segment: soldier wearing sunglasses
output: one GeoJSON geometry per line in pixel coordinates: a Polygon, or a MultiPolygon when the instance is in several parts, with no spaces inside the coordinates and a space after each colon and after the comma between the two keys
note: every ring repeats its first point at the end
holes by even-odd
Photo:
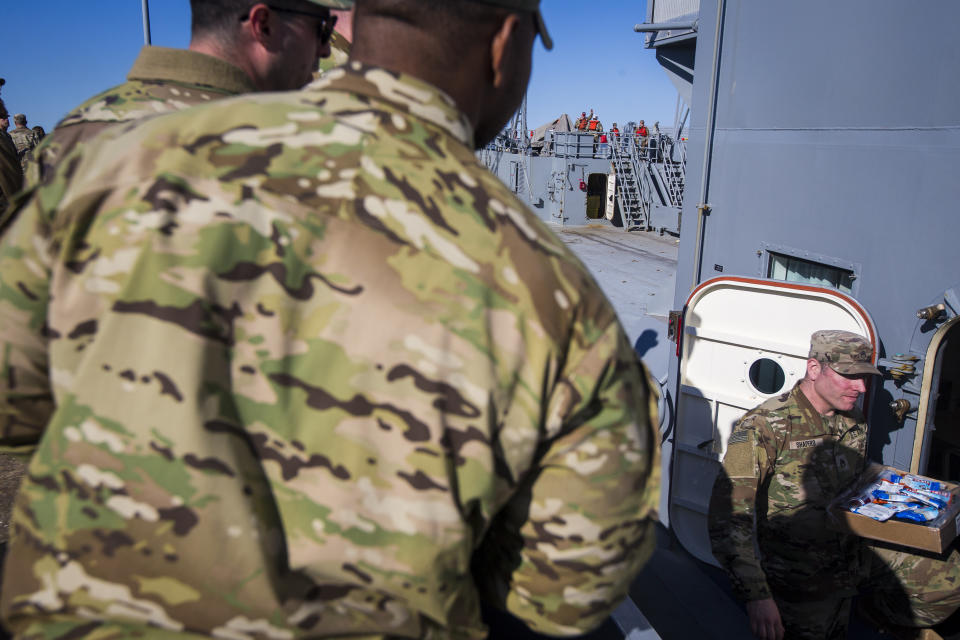
{"type": "Polygon", "coordinates": [[[190,46],[187,50],[150,46],[144,47],[127,76],[126,82],[96,95],[67,114],[34,154],[38,161],[27,168],[26,182],[31,185],[50,172],[51,167],[77,144],[92,137],[109,126],[238,94],[259,91],[295,90],[309,82],[321,59],[331,55],[330,41],[337,18],[329,11],[350,9],[354,0],[276,0],[270,3],[252,3],[248,0],[191,0],[192,21],[190,46]]]}

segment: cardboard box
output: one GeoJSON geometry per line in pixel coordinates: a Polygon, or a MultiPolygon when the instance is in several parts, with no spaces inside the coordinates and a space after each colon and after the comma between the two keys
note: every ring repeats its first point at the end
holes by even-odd
{"type": "Polygon", "coordinates": [[[833,525],[840,530],[864,537],[937,553],[943,553],[956,537],[960,528],[960,486],[949,482],[939,481],[948,487],[952,495],[952,499],[948,507],[934,520],[925,524],[913,523],[891,519],[885,522],[879,522],[868,517],[851,512],[846,508],[852,497],[878,478],[883,471],[890,471],[901,475],[905,473],[892,467],[873,465],[867,471],[856,486],[833,502],[828,510],[833,525]]]}

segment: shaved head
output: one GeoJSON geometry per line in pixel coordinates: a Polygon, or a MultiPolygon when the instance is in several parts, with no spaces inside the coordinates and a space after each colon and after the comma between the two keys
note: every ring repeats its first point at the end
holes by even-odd
{"type": "Polygon", "coordinates": [[[446,92],[474,126],[474,145],[481,146],[494,137],[519,106],[529,79],[533,44],[537,34],[536,13],[529,11],[516,11],[469,0],[362,0],[355,5],[354,39],[350,57],[352,61],[402,72],[425,81],[446,92]]]}
{"type": "MultiPolygon", "coordinates": [[[[391,21],[428,32],[443,39],[451,47],[450,55],[458,55],[479,40],[486,40],[507,15],[509,10],[467,0],[421,0],[414,2],[407,0],[364,0],[356,4],[355,39],[362,39],[364,26],[370,18],[391,21]]],[[[436,61],[442,64],[448,63],[448,59],[436,61]]]]}

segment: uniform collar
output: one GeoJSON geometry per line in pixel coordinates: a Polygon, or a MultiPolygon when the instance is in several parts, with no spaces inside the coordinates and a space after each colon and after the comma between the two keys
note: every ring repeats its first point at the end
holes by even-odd
{"type": "Polygon", "coordinates": [[[474,134],[472,125],[450,96],[435,86],[409,75],[376,67],[363,65],[357,62],[351,62],[346,65],[332,69],[308,86],[306,91],[325,90],[339,90],[367,96],[373,99],[389,103],[396,108],[439,127],[468,147],[473,148],[474,134]]]}
{"type": "Polygon", "coordinates": [[[131,81],[164,81],[180,84],[198,85],[233,94],[249,93],[257,90],[249,77],[239,68],[218,58],[194,51],[153,46],[144,46],[126,78],[131,81]]]}

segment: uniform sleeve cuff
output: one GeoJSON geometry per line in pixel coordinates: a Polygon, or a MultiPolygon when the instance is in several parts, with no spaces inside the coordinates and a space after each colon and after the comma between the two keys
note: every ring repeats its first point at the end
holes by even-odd
{"type": "Polygon", "coordinates": [[[743,585],[734,585],[733,589],[736,597],[743,602],[747,602],[772,598],[772,594],[766,583],[743,585]]]}

